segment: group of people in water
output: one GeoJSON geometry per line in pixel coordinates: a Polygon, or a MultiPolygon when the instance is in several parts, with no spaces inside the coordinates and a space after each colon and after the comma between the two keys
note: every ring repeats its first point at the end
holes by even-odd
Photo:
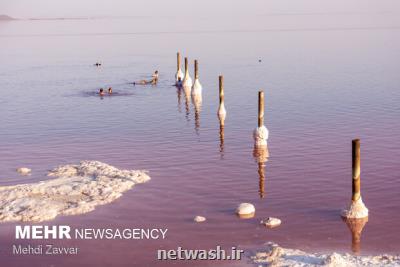
{"type": "MultiPolygon", "coordinates": [[[[133,82],[133,85],[139,84],[137,85],[148,85],[146,84],[156,85],[158,81],[159,75],[158,70],[156,70],[152,76],[151,79],[147,80],[142,80],[135,82],[133,82]]],[[[100,96],[105,96],[106,94],[103,88],[100,88],[99,93],[100,96]]],[[[111,87],[109,87],[108,91],[108,95],[112,95],[113,92],[111,87]]]]}
{"type": "MultiPolygon", "coordinates": [[[[100,88],[99,93],[100,96],[104,96],[105,94],[104,89],[102,88],[100,88]]],[[[112,92],[112,87],[109,87],[108,90],[108,95],[112,95],[113,91],[112,92]]]]}

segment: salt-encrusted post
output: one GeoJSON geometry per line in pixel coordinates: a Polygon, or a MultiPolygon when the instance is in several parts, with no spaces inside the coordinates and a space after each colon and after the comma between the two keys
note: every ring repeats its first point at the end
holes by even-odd
{"type": "Polygon", "coordinates": [[[199,80],[198,67],[198,61],[196,60],[195,59],[194,63],[195,79],[192,88],[192,96],[201,96],[202,92],[202,86],[199,80]]]}
{"type": "Polygon", "coordinates": [[[188,64],[188,59],[189,58],[185,57],[185,73],[183,81],[183,85],[184,87],[188,87],[190,89],[192,86],[192,80],[189,73],[188,64]]]}
{"type": "Polygon", "coordinates": [[[361,172],[360,167],[360,140],[355,138],[352,142],[352,199],[350,204],[349,209],[343,211],[342,216],[346,218],[363,218],[368,217],[368,210],[364,204],[361,197],[360,184],[360,176],[361,172]]]}
{"type": "Polygon", "coordinates": [[[224,90],[223,81],[223,77],[221,74],[219,77],[219,104],[218,115],[220,122],[221,125],[224,125],[224,123],[226,116],[226,111],[224,103],[224,90]]]}
{"type": "Polygon", "coordinates": [[[253,135],[255,142],[255,147],[266,147],[269,134],[268,130],[264,125],[264,93],[263,91],[259,91],[258,96],[258,126],[254,131],[253,135]]]}
{"type": "Polygon", "coordinates": [[[179,79],[179,77],[182,82],[183,80],[184,75],[181,69],[181,57],[179,52],[177,52],[177,71],[175,76],[176,80],[176,84],[178,84],[179,79]]]}

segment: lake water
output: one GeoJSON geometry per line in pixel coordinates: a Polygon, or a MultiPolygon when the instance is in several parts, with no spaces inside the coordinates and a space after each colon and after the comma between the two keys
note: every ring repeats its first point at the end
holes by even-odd
{"type": "MultiPolygon", "coordinates": [[[[65,224],[75,228],[115,228],[160,227],[169,229],[167,239],[162,241],[59,241],[54,243],[80,246],[80,256],[13,256],[10,249],[14,241],[14,223],[0,224],[0,250],[3,265],[20,266],[29,261],[32,266],[86,266],[91,263],[100,266],[187,266],[187,262],[156,262],[156,249],[174,249],[178,247],[208,249],[221,245],[225,249],[237,245],[243,248],[254,248],[272,240],[282,246],[314,252],[352,252],[351,233],[340,217],[340,210],[347,206],[351,197],[351,139],[361,138],[362,196],[371,213],[361,238],[361,254],[398,253],[400,249],[400,164],[400,78],[400,20],[396,14],[355,14],[281,14],[221,19],[215,16],[181,17],[136,17],[117,19],[0,22],[0,186],[44,180],[47,171],[58,165],[88,160],[99,160],[123,169],[147,169],[152,181],[135,187],[116,201],[83,215],[58,218],[45,224],[65,224]],[[203,88],[201,110],[173,86],[177,51],[189,57],[192,76],[194,58],[199,60],[201,81],[203,88]],[[264,168],[265,180],[260,182],[259,167],[253,155],[252,131],[257,125],[257,91],[265,90],[266,108],[265,122],[270,132],[269,144],[270,158],[264,168]],[[227,116],[222,143],[218,118],[218,77],[224,75],[227,116]],[[257,207],[254,219],[242,220],[234,216],[234,210],[240,202],[251,202],[257,207]],[[156,68],[161,73],[158,86],[134,86],[128,82],[148,77],[156,68]],[[259,224],[259,220],[271,216],[280,218],[283,222],[279,228],[269,230],[259,224]],[[117,93],[126,95],[100,98],[91,93],[110,86],[117,93]],[[14,170],[22,165],[33,169],[32,176],[19,176],[14,170]],[[197,224],[192,221],[197,214],[207,217],[207,223],[197,224]],[[98,69],[92,65],[100,60],[104,65],[98,69]]],[[[228,262],[201,262],[196,266],[235,266],[228,262]]],[[[252,266],[246,258],[238,266],[252,266]]]]}

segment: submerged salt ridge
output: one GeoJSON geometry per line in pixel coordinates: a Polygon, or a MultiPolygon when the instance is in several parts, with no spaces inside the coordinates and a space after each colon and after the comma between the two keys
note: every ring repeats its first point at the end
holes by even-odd
{"type": "Polygon", "coordinates": [[[259,252],[253,257],[253,261],[261,266],[300,266],[304,267],[321,266],[331,267],[366,266],[374,267],[387,266],[389,267],[400,266],[400,256],[383,255],[375,256],[356,256],[348,254],[342,254],[338,253],[326,254],[309,253],[299,250],[282,248],[276,244],[270,242],[265,249],[264,252],[259,252]]]}
{"type": "Polygon", "coordinates": [[[54,219],[57,215],[73,215],[86,213],[94,210],[96,206],[109,203],[121,197],[123,193],[131,188],[136,184],[147,182],[150,178],[145,171],[129,170],[122,170],[101,162],[95,161],[83,161],[76,165],[68,165],[60,166],[49,172],[48,176],[56,177],[58,178],[31,184],[26,184],[0,187],[0,221],[4,222],[11,221],[30,221],[37,222],[54,219]]]}

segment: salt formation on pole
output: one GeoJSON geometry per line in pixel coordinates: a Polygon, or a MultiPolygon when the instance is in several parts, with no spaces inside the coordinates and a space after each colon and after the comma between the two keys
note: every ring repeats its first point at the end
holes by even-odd
{"type": "Polygon", "coordinates": [[[56,178],[29,184],[22,184],[11,186],[0,186],[0,222],[20,221],[29,222],[27,221],[38,222],[54,219],[57,215],[73,215],[86,213],[94,210],[99,205],[103,205],[111,202],[121,197],[123,193],[137,184],[147,182],[150,178],[145,171],[127,170],[121,170],[107,164],[96,161],[83,161],[76,165],[66,165],[58,167],[51,171],[48,175],[56,178]]]}
{"type": "Polygon", "coordinates": [[[189,58],[185,57],[185,75],[183,81],[183,87],[189,88],[189,91],[192,86],[192,78],[190,76],[188,66],[188,59],[189,58]]]}
{"type": "Polygon", "coordinates": [[[192,100],[195,107],[195,110],[198,115],[200,112],[201,107],[202,103],[202,86],[199,81],[198,68],[198,62],[196,59],[194,62],[195,70],[194,68],[195,74],[195,80],[191,89],[192,100]]]}
{"type": "Polygon", "coordinates": [[[221,125],[224,125],[224,123],[226,116],[226,111],[224,103],[224,94],[223,79],[223,75],[219,76],[219,102],[218,115],[220,122],[221,125]]]}
{"type": "Polygon", "coordinates": [[[352,199],[348,209],[342,211],[342,217],[346,218],[350,218],[357,219],[368,217],[368,210],[364,204],[361,197],[360,182],[360,172],[361,174],[360,165],[360,139],[356,139],[352,141],[352,199]]]}
{"type": "Polygon", "coordinates": [[[191,94],[192,92],[192,96],[201,96],[202,92],[202,85],[200,84],[198,72],[198,61],[196,60],[195,59],[194,63],[195,79],[193,84],[191,94]]]}
{"type": "Polygon", "coordinates": [[[255,147],[259,148],[262,147],[266,147],[269,134],[269,133],[268,129],[264,126],[264,93],[263,91],[259,91],[258,96],[258,127],[254,130],[253,135],[255,142],[255,147]]]}
{"type": "Polygon", "coordinates": [[[182,82],[184,78],[184,75],[181,69],[181,57],[179,51],[177,54],[177,71],[175,76],[176,82],[177,85],[178,83],[179,77],[182,82]]]}

